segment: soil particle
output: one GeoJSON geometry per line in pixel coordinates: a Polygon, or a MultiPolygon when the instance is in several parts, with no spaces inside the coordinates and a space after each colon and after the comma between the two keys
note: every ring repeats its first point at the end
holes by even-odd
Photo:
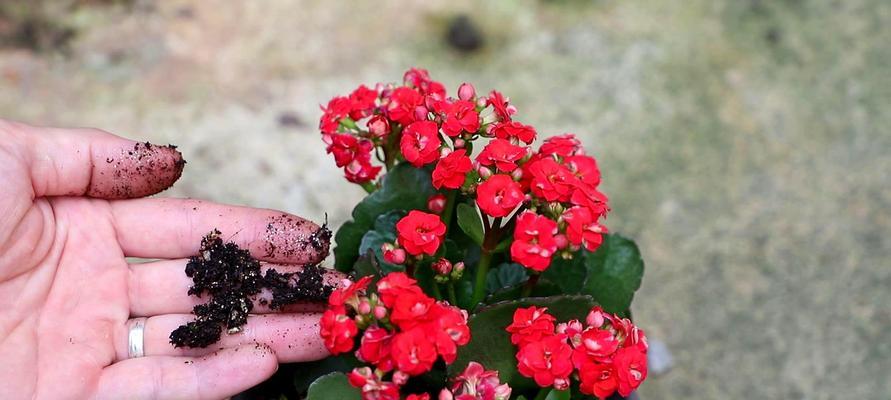
{"type": "MultiPolygon", "coordinates": [[[[246,322],[253,305],[252,299],[265,287],[273,294],[268,303],[271,309],[276,309],[299,302],[325,302],[335,287],[324,283],[325,270],[317,265],[307,265],[298,273],[282,273],[274,269],[267,270],[264,276],[261,272],[260,264],[247,250],[239,248],[235,243],[225,243],[217,229],[203,237],[198,255],[191,257],[185,268],[185,273],[193,282],[187,294],[202,297],[206,294],[211,298],[207,303],[196,305],[193,309],[195,320],[179,327],[170,334],[170,341],[176,347],[206,347],[219,341],[224,326],[229,334],[239,332],[246,322]]],[[[330,232],[324,226],[311,236],[326,242],[330,237],[330,232]]],[[[261,304],[268,300],[260,299],[261,304]]]]}

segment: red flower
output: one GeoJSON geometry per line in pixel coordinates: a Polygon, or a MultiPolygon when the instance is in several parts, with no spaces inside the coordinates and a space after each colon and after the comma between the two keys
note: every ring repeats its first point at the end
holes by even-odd
{"type": "Polygon", "coordinates": [[[514,240],[510,248],[512,260],[526,267],[536,271],[544,271],[550,265],[551,259],[558,248],[554,235],[557,233],[557,225],[554,221],[527,210],[518,217],[514,233],[514,240]]]}
{"type": "Polygon", "coordinates": [[[362,183],[370,181],[374,179],[383,167],[377,166],[373,166],[370,162],[370,154],[368,154],[362,158],[358,158],[354,160],[344,168],[345,176],[348,181],[355,183],[362,183]]]}
{"type": "Polygon", "coordinates": [[[471,361],[462,373],[454,378],[450,395],[459,400],[506,400],[510,398],[511,390],[507,383],[501,383],[499,379],[497,370],[487,370],[479,363],[471,361]]]}
{"type": "Polygon", "coordinates": [[[504,139],[495,139],[488,143],[477,157],[477,161],[482,165],[489,166],[494,166],[499,170],[503,172],[510,172],[516,169],[518,161],[522,159],[526,154],[525,148],[515,145],[504,139]]]}
{"type": "Polygon", "coordinates": [[[554,323],[556,319],[551,315],[547,313],[547,308],[538,308],[534,306],[526,308],[519,308],[515,310],[512,324],[507,327],[506,331],[511,333],[511,342],[517,346],[522,347],[526,344],[539,341],[544,337],[553,335],[555,328],[554,323]]]}
{"type": "Polygon", "coordinates": [[[377,114],[368,120],[366,124],[368,130],[371,135],[376,138],[381,139],[385,138],[390,132],[390,126],[389,122],[386,117],[381,114],[377,114]]]}
{"type": "Polygon", "coordinates": [[[569,201],[575,205],[583,207],[589,210],[596,219],[606,215],[609,210],[607,196],[591,186],[579,182],[575,187],[569,201]]]}
{"type": "Polygon", "coordinates": [[[441,143],[436,123],[432,121],[417,121],[407,126],[404,131],[401,138],[400,145],[402,153],[406,160],[418,168],[439,159],[439,150],[441,143]]]}
{"type": "Polygon", "coordinates": [[[561,157],[568,157],[573,155],[580,154],[583,149],[580,141],[572,134],[565,134],[546,139],[540,148],[540,153],[544,155],[553,155],[555,154],[561,157]]]}
{"type": "Polygon", "coordinates": [[[548,157],[537,161],[529,166],[528,170],[531,175],[531,190],[534,195],[547,201],[568,201],[575,185],[576,178],[567,168],[557,162],[552,158],[548,157]]]}
{"type": "Polygon", "coordinates": [[[385,329],[375,326],[370,326],[363,334],[361,339],[360,346],[356,353],[357,357],[364,362],[375,365],[375,367],[384,371],[390,371],[393,367],[393,361],[390,355],[390,346],[393,335],[385,329]]]}
{"type": "Polygon", "coordinates": [[[319,127],[322,133],[327,134],[336,133],[340,120],[348,115],[352,107],[352,103],[349,98],[340,96],[331,99],[326,107],[322,108],[323,112],[323,116],[321,117],[319,127]]]}
{"type": "Polygon", "coordinates": [[[421,394],[409,394],[406,398],[406,400],[430,400],[430,395],[427,393],[423,393],[421,394]]]}
{"type": "Polygon", "coordinates": [[[477,204],[484,213],[493,217],[502,217],[511,213],[525,198],[520,184],[514,181],[509,175],[497,174],[492,176],[477,187],[477,204]]]}
{"type": "Polygon", "coordinates": [[[354,345],[354,338],[358,332],[356,322],[348,316],[344,307],[332,307],[325,311],[321,317],[320,326],[320,336],[322,337],[325,347],[334,355],[350,351],[354,345]]]}
{"type": "Polygon", "coordinates": [[[521,375],[534,379],[537,385],[541,387],[547,387],[552,386],[561,391],[569,386],[569,376],[573,370],[571,359],[572,350],[563,335],[552,335],[543,338],[539,341],[531,342],[521,347],[516,356],[518,363],[518,370],[521,375]]]}
{"type": "Polygon", "coordinates": [[[582,333],[580,345],[574,349],[573,362],[578,367],[589,361],[604,362],[609,362],[612,356],[619,347],[619,342],[610,330],[595,328],[589,328],[582,333]]]}
{"type": "Polygon", "coordinates": [[[399,387],[392,382],[385,382],[368,367],[356,368],[347,375],[348,380],[351,385],[360,389],[362,393],[362,400],[400,400],[399,387]]]}
{"type": "Polygon", "coordinates": [[[396,298],[406,291],[410,292],[420,290],[417,285],[417,281],[411,278],[406,274],[402,272],[392,272],[383,277],[376,285],[380,297],[385,306],[390,308],[394,307],[396,298]]]}
{"type": "Polygon", "coordinates": [[[607,232],[606,228],[596,222],[597,217],[587,208],[577,206],[571,208],[563,213],[562,218],[567,223],[566,234],[570,242],[574,245],[579,246],[583,246],[589,251],[594,251],[601,245],[603,238],[603,234],[607,232]]]}
{"type": "Polygon", "coordinates": [[[584,155],[577,155],[568,157],[564,160],[565,164],[579,179],[579,181],[592,187],[597,187],[601,180],[601,175],[596,160],[592,157],[584,155]]]}
{"type": "Polygon", "coordinates": [[[451,137],[459,136],[462,132],[474,133],[478,131],[480,127],[480,122],[479,115],[476,110],[473,102],[464,100],[458,100],[446,107],[446,116],[442,126],[442,131],[451,137]]]}
{"type": "Polygon", "coordinates": [[[337,167],[343,167],[349,164],[355,159],[360,158],[367,153],[370,160],[370,155],[373,145],[370,141],[360,139],[350,134],[331,133],[323,136],[323,140],[328,145],[326,149],[328,154],[333,154],[337,167]]]}
{"type": "Polygon", "coordinates": [[[437,303],[432,307],[429,318],[431,322],[426,329],[428,336],[432,338],[439,354],[447,364],[451,364],[456,359],[457,353],[457,346],[462,346],[467,344],[470,339],[470,330],[467,324],[467,313],[459,308],[442,303],[437,303]]]}
{"type": "Polygon", "coordinates": [[[351,105],[350,117],[354,120],[358,120],[367,116],[370,115],[374,108],[378,95],[376,91],[368,88],[364,85],[361,85],[351,93],[349,97],[351,105]]]}
{"type": "Polygon", "coordinates": [[[623,348],[617,351],[613,359],[618,379],[618,391],[621,396],[626,397],[642,383],[646,379],[647,373],[647,360],[645,352],[640,349],[641,348],[636,346],[623,348]]]}
{"type": "Polygon", "coordinates": [[[487,99],[487,105],[493,106],[493,109],[500,121],[511,121],[511,116],[515,111],[515,110],[504,97],[500,92],[493,90],[487,99]]]}
{"type": "Polygon", "coordinates": [[[358,304],[358,295],[360,291],[364,293],[371,280],[371,276],[366,276],[355,282],[349,284],[349,286],[341,287],[334,290],[329,297],[328,302],[330,306],[344,306],[347,302],[358,304]]]}
{"type": "Polygon", "coordinates": [[[390,94],[386,105],[387,115],[390,120],[397,122],[403,125],[408,125],[415,120],[415,112],[416,108],[423,105],[424,97],[415,90],[407,87],[400,87],[393,90],[390,94]]]}
{"type": "Polygon", "coordinates": [[[399,370],[411,376],[419,375],[428,371],[432,368],[433,364],[437,358],[437,352],[433,344],[427,336],[424,330],[420,328],[417,328],[402,332],[395,335],[392,344],[392,356],[396,366],[399,370]]]}
{"type": "Polygon", "coordinates": [[[446,232],[446,228],[439,216],[415,210],[412,210],[396,224],[399,244],[409,253],[417,256],[423,254],[431,255],[435,254],[441,243],[446,232]]]}
{"type": "Polygon", "coordinates": [[[419,287],[415,286],[410,290],[403,290],[394,300],[390,317],[391,322],[403,330],[407,330],[419,325],[429,320],[431,309],[435,303],[434,299],[427,296],[419,287]]]}
{"type": "Polygon", "coordinates": [[[514,121],[500,122],[492,126],[491,133],[496,137],[502,139],[508,139],[515,138],[527,144],[531,144],[535,139],[537,134],[533,127],[514,121]]]}
{"type": "Polygon", "coordinates": [[[432,173],[432,178],[433,186],[438,189],[445,187],[451,189],[456,189],[461,187],[465,181],[466,175],[473,168],[470,158],[466,156],[466,150],[462,149],[450,153],[438,162],[432,173]]]}
{"type": "Polygon", "coordinates": [[[418,89],[423,95],[432,94],[441,97],[445,97],[446,89],[440,82],[433,81],[426,69],[416,68],[411,68],[407,71],[406,71],[403,77],[405,84],[410,85],[418,89]]]}
{"type": "Polygon", "coordinates": [[[581,393],[595,396],[602,400],[606,399],[614,393],[618,386],[618,382],[615,370],[611,364],[601,364],[592,362],[588,362],[579,367],[580,389],[581,393]]]}

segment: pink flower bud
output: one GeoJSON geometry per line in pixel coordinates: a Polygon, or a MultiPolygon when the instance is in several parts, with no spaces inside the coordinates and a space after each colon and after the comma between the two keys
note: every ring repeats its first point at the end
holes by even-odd
{"type": "Polygon", "coordinates": [[[458,262],[453,265],[453,271],[458,272],[463,272],[465,268],[465,266],[464,262],[458,262]]]}
{"type": "Polygon", "coordinates": [[[381,305],[378,305],[374,307],[373,314],[376,319],[380,320],[386,318],[388,312],[387,308],[381,305]]]}
{"type": "Polygon", "coordinates": [[[394,264],[400,265],[405,262],[406,256],[404,249],[396,248],[395,245],[388,243],[384,243],[381,248],[383,255],[385,261],[389,263],[394,264]]]}
{"type": "Polygon", "coordinates": [[[462,149],[465,147],[466,143],[467,142],[463,139],[462,139],[459,138],[454,140],[454,146],[456,150],[458,149],[462,149]]]}
{"type": "Polygon", "coordinates": [[[554,236],[554,240],[559,250],[560,249],[566,248],[566,247],[569,243],[567,237],[563,234],[559,234],[554,236]]]}
{"type": "Polygon", "coordinates": [[[492,176],[493,173],[492,170],[484,166],[480,166],[478,169],[479,176],[483,179],[487,179],[492,176]]]}
{"type": "Polygon", "coordinates": [[[362,299],[359,304],[358,307],[358,312],[361,314],[366,315],[372,312],[372,308],[370,304],[367,299],[362,299]]]}
{"type": "Polygon", "coordinates": [[[477,99],[476,103],[478,107],[486,107],[487,105],[487,98],[484,98],[482,97],[477,99]]]}
{"type": "Polygon", "coordinates": [[[445,195],[441,194],[435,194],[430,197],[427,202],[427,207],[432,213],[437,214],[441,214],[445,208],[446,200],[445,195]]]}
{"type": "Polygon", "coordinates": [[[590,311],[586,318],[586,322],[588,326],[595,328],[599,328],[604,325],[605,317],[603,312],[600,307],[596,307],[590,311]]]}
{"type": "Polygon", "coordinates": [[[554,381],[553,385],[554,389],[559,390],[565,390],[570,387],[569,386],[570,382],[567,378],[556,378],[554,381]]]}
{"type": "Polygon", "coordinates": [[[442,389],[438,396],[438,400],[454,400],[454,396],[453,395],[448,389],[444,388],[445,389],[442,389]]]}
{"type": "Polygon", "coordinates": [[[523,175],[522,169],[520,168],[518,168],[516,169],[510,173],[511,177],[516,181],[520,181],[523,175]]]}
{"type": "Polygon", "coordinates": [[[472,100],[475,96],[475,89],[473,85],[468,83],[464,83],[459,86],[458,91],[458,95],[459,99],[464,100],[472,100]]]}
{"type": "Polygon", "coordinates": [[[453,267],[452,263],[448,260],[444,258],[440,258],[440,259],[434,262],[430,267],[439,275],[446,275],[450,273],[453,267]]]}
{"type": "Polygon", "coordinates": [[[428,119],[428,110],[426,107],[422,106],[417,106],[414,111],[416,120],[422,121],[428,119]]]}
{"type": "Polygon", "coordinates": [[[382,138],[388,135],[390,131],[390,126],[388,120],[382,115],[375,115],[368,121],[366,125],[371,135],[378,138],[382,138]]]}
{"type": "Polygon", "coordinates": [[[445,146],[440,149],[440,158],[443,158],[447,156],[452,153],[452,149],[446,146],[445,146]]]}
{"type": "Polygon", "coordinates": [[[393,383],[397,385],[398,386],[402,386],[408,381],[409,377],[409,375],[404,372],[398,370],[393,373],[392,379],[393,383]]]}
{"type": "Polygon", "coordinates": [[[508,105],[506,108],[507,111],[509,115],[514,115],[517,111],[516,107],[515,107],[512,105],[508,105]]]}

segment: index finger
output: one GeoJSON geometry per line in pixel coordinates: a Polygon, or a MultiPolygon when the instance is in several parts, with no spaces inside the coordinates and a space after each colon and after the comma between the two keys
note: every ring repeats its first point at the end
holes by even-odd
{"type": "Polygon", "coordinates": [[[119,243],[125,256],[134,257],[168,259],[189,257],[198,253],[202,238],[214,229],[219,230],[224,241],[232,242],[249,251],[255,258],[265,261],[290,264],[311,264],[321,262],[328,254],[331,232],[325,225],[321,226],[300,217],[279,211],[227,205],[191,199],[158,198],[110,201],[112,215],[119,243]]]}

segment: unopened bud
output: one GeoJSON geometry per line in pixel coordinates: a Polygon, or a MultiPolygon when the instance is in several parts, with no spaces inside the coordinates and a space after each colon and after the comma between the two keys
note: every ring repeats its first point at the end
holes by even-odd
{"type": "Polygon", "coordinates": [[[513,180],[518,181],[520,181],[523,175],[523,172],[521,168],[515,168],[510,174],[513,180]]]}
{"type": "Polygon", "coordinates": [[[362,299],[359,303],[358,308],[357,310],[359,314],[361,314],[365,315],[371,313],[372,309],[371,305],[370,304],[367,299],[362,299]]]}
{"type": "Polygon", "coordinates": [[[387,308],[381,305],[378,305],[374,307],[373,314],[376,319],[381,320],[387,317],[387,308]]]}
{"type": "Polygon", "coordinates": [[[486,107],[488,103],[486,98],[482,98],[482,97],[477,99],[476,103],[478,107],[486,107]]]}
{"type": "Polygon", "coordinates": [[[443,158],[451,154],[452,150],[452,149],[447,146],[445,146],[440,149],[440,158],[443,158]]]}
{"type": "Polygon", "coordinates": [[[563,234],[559,234],[555,236],[554,235],[554,239],[558,249],[562,249],[566,247],[569,243],[567,237],[563,234]]]}
{"type": "Polygon", "coordinates": [[[586,318],[586,322],[588,326],[595,328],[599,328],[604,325],[605,317],[603,311],[600,307],[596,307],[590,311],[586,318]]]}
{"type": "Polygon", "coordinates": [[[398,370],[394,372],[392,379],[394,384],[398,386],[402,386],[408,381],[409,377],[406,373],[399,370],[398,370]]]}
{"type": "Polygon", "coordinates": [[[517,111],[516,107],[512,105],[508,105],[506,108],[508,115],[514,115],[517,111]]]}
{"type": "Polygon", "coordinates": [[[454,396],[451,391],[445,388],[443,388],[440,392],[438,396],[438,400],[454,400],[454,396]]]}
{"type": "Polygon", "coordinates": [[[493,173],[492,170],[487,167],[483,166],[481,166],[477,169],[479,174],[482,179],[487,179],[492,176],[493,173]]]}
{"type": "Polygon", "coordinates": [[[457,262],[452,266],[452,270],[450,275],[453,280],[456,280],[461,278],[465,269],[465,265],[464,262],[457,262]]]}
{"type": "Polygon", "coordinates": [[[388,135],[390,131],[389,121],[382,115],[374,115],[366,124],[367,128],[371,135],[378,138],[382,138],[388,135]]]}
{"type": "Polygon", "coordinates": [[[405,250],[400,248],[396,248],[394,244],[388,243],[384,243],[381,247],[381,252],[382,250],[384,260],[389,263],[393,264],[400,265],[405,262],[406,256],[405,250]]]}
{"type": "Polygon", "coordinates": [[[428,110],[426,107],[422,106],[417,106],[414,111],[415,117],[415,119],[420,121],[427,120],[428,116],[428,110]]]}
{"type": "Polygon", "coordinates": [[[449,274],[452,270],[453,266],[451,262],[444,258],[440,258],[431,265],[431,268],[439,275],[445,275],[449,274]]]}
{"type": "Polygon", "coordinates": [[[468,83],[464,83],[459,86],[458,91],[458,95],[459,99],[464,100],[472,100],[475,96],[475,89],[473,85],[468,83]]]}
{"type": "Polygon", "coordinates": [[[441,194],[434,194],[428,199],[427,203],[427,207],[432,213],[437,214],[441,214],[445,207],[446,203],[446,199],[445,195],[441,194]]]}

